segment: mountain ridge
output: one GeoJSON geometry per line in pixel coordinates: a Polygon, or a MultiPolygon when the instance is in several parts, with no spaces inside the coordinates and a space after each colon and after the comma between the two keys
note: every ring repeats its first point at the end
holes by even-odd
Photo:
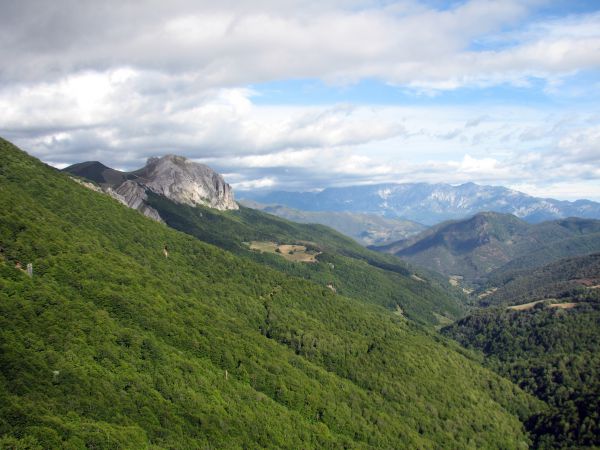
{"type": "Polygon", "coordinates": [[[600,220],[576,218],[561,219],[534,224],[530,224],[512,215],[492,212],[482,212],[466,219],[444,222],[408,239],[380,247],[371,248],[391,253],[413,263],[450,276],[461,276],[471,282],[479,282],[490,274],[504,267],[525,268],[533,268],[564,257],[575,256],[600,251],[600,220]]]}
{"type": "Polygon", "coordinates": [[[411,183],[388,183],[369,185],[327,188],[319,192],[299,192],[277,191],[268,192],[246,191],[240,193],[240,198],[247,199],[269,204],[279,204],[297,209],[311,211],[343,211],[369,213],[412,220],[427,225],[432,225],[446,220],[461,219],[482,211],[490,211],[513,214],[531,223],[572,216],[588,218],[600,218],[600,203],[587,200],[578,200],[573,202],[534,197],[505,187],[480,185],[471,182],[455,186],[447,184],[411,183]]]}

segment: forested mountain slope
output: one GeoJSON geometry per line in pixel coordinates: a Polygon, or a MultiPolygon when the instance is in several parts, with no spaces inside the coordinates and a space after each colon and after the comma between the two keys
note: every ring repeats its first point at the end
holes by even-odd
{"type": "MultiPolygon", "coordinates": [[[[458,318],[463,314],[464,299],[461,292],[451,287],[444,278],[410,267],[395,257],[366,249],[353,240],[325,226],[294,223],[257,210],[241,206],[238,210],[220,211],[200,204],[193,206],[182,204],[148,190],[145,194],[144,207],[156,213],[169,226],[192,235],[197,238],[292,275],[300,276],[332,289],[341,294],[377,304],[395,310],[416,321],[434,325],[458,318]],[[298,244],[306,247],[316,255],[312,264],[285,260],[284,255],[255,250],[270,244],[298,244]]],[[[89,173],[77,169],[76,173],[89,173]]]]}
{"type": "Polygon", "coordinates": [[[460,275],[470,282],[481,283],[494,271],[508,271],[538,267],[566,257],[578,256],[600,251],[600,221],[591,219],[569,218],[535,224],[529,224],[510,214],[484,212],[465,220],[446,222],[431,228],[409,239],[377,248],[378,250],[392,253],[408,261],[447,275],[460,275]]]}
{"type": "Polygon", "coordinates": [[[478,294],[480,298],[480,304],[484,306],[495,305],[514,305],[547,298],[561,298],[584,295],[600,288],[600,252],[588,255],[571,258],[566,258],[532,270],[526,269],[511,271],[505,270],[494,272],[489,276],[487,286],[478,294]]]}
{"type": "Polygon", "coordinates": [[[443,333],[455,339],[466,347],[482,350],[486,356],[486,364],[500,374],[509,378],[550,405],[550,409],[530,419],[527,424],[534,437],[534,448],[577,448],[600,445],[600,378],[600,295],[589,295],[585,298],[562,298],[559,303],[550,304],[540,303],[522,310],[491,308],[479,311],[444,329],[443,333]]]}
{"type": "Polygon", "coordinates": [[[494,286],[479,296],[482,305],[514,305],[509,307],[492,307],[480,310],[441,331],[467,347],[481,350],[486,356],[486,364],[549,404],[551,409],[530,420],[527,424],[535,436],[535,447],[575,447],[600,445],[600,355],[600,253],[581,257],[564,259],[533,271],[523,270],[494,280],[494,286]]]}
{"type": "Polygon", "coordinates": [[[0,141],[0,247],[0,446],[27,446],[34,448],[525,448],[528,440],[516,415],[526,419],[538,405],[531,397],[458,352],[459,348],[378,306],[338,295],[326,288],[239,257],[146,218],[109,197],[87,189],[23,153],[5,141],[0,141]],[[33,278],[15,266],[17,262],[33,264],[33,278]]]}

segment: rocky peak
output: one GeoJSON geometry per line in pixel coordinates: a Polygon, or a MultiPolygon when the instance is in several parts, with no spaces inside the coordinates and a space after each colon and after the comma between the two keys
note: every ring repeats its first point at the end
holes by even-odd
{"type": "Polygon", "coordinates": [[[204,164],[197,163],[181,156],[167,155],[161,158],[155,157],[149,158],[146,166],[135,173],[138,177],[136,181],[155,193],[166,197],[173,201],[193,206],[203,205],[222,210],[235,210],[239,208],[234,200],[232,188],[224,181],[222,176],[204,164]]]}
{"type": "Polygon", "coordinates": [[[202,205],[221,210],[235,210],[240,209],[234,200],[232,188],[224,181],[222,176],[207,166],[176,155],[167,155],[163,157],[153,157],[148,159],[145,167],[133,172],[120,172],[107,167],[98,162],[86,162],[73,165],[63,170],[77,176],[93,181],[98,184],[100,189],[130,207],[158,221],[163,221],[157,211],[147,204],[147,191],[161,195],[175,202],[192,206],[202,205]]]}

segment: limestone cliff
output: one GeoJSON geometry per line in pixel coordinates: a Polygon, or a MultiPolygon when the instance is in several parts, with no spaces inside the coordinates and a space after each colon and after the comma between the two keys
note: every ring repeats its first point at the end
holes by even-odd
{"type": "Polygon", "coordinates": [[[138,171],[134,172],[138,177],[135,181],[155,193],[166,197],[173,201],[193,206],[204,205],[220,210],[235,210],[239,208],[234,199],[232,189],[224,180],[222,176],[207,166],[192,161],[180,156],[172,155],[167,155],[161,158],[150,158],[146,166],[138,171]]]}
{"type": "Polygon", "coordinates": [[[156,157],[150,158],[144,167],[133,172],[122,172],[116,171],[96,162],[78,163],[63,170],[67,172],[93,181],[100,186],[74,179],[80,183],[96,190],[100,190],[128,206],[155,220],[162,222],[162,218],[156,210],[147,204],[148,192],[161,195],[177,203],[193,206],[202,205],[221,210],[235,210],[240,209],[234,199],[232,188],[224,180],[222,176],[207,166],[190,160],[181,156],[167,155],[161,158],[156,157]],[[119,176],[104,177],[108,171],[119,176]],[[95,171],[101,171],[96,175],[95,171]]]}

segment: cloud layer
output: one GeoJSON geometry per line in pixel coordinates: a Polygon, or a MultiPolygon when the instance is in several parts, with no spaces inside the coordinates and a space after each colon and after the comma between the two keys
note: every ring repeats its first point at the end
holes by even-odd
{"type": "Polygon", "coordinates": [[[0,128],[0,133],[48,162],[60,166],[94,158],[116,167],[130,169],[141,166],[148,156],[173,152],[202,160],[225,172],[237,188],[309,188],[378,181],[474,181],[527,187],[531,191],[553,189],[564,197],[600,197],[594,185],[600,178],[600,118],[591,107],[574,103],[600,91],[597,71],[600,67],[600,12],[530,18],[543,1],[470,0],[441,9],[416,1],[383,2],[363,0],[221,1],[127,2],[31,1],[2,2],[0,22],[0,128]],[[368,78],[416,97],[412,105],[350,104],[302,105],[262,104],[260,82],[319,78],[336,89],[368,78]],[[514,98],[506,105],[468,105],[459,97],[450,105],[434,99],[446,92],[484,91],[496,88],[541,90],[548,98],[574,97],[565,103],[536,105],[514,98]],[[568,81],[589,73],[593,80],[582,85],[568,81]]]}

